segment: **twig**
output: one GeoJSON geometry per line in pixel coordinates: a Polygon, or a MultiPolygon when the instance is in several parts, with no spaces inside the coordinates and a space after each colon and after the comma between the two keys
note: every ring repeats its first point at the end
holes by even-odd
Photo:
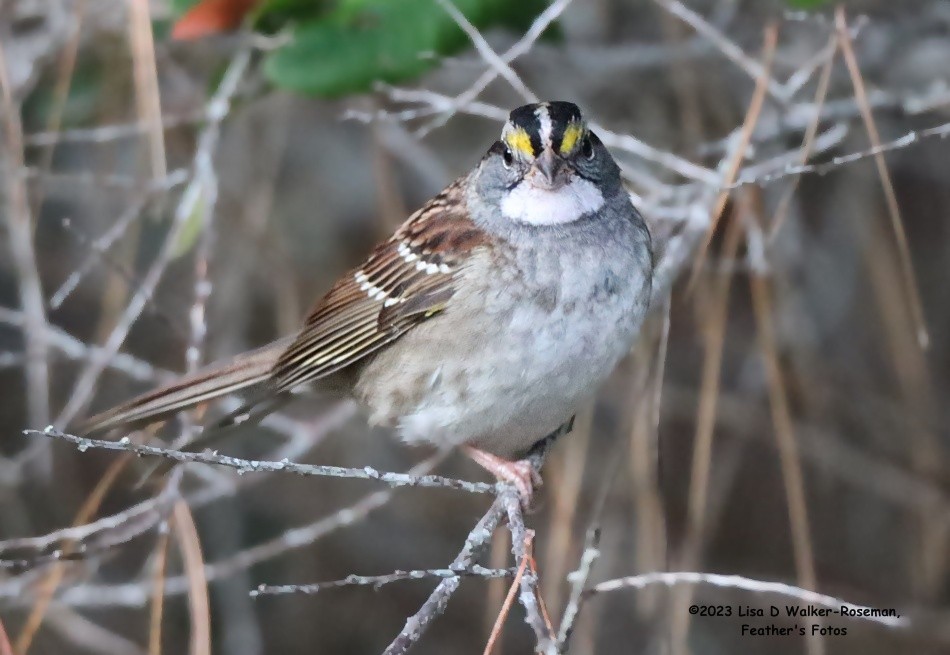
{"type": "MultiPolygon", "coordinates": [[[[525,620],[535,633],[536,652],[543,653],[550,649],[554,636],[548,628],[542,616],[539,603],[538,577],[534,571],[528,570],[521,576],[519,600],[525,611],[525,620]]],[[[527,561],[530,557],[535,531],[525,529],[521,500],[514,488],[506,488],[499,498],[503,502],[508,520],[508,525],[512,538],[512,552],[517,562],[527,561]]]]}
{"type": "Polygon", "coordinates": [[[3,623],[2,618],[0,618],[0,655],[14,655],[14,652],[10,643],[9,638],[3,623]]]}
{"type": "MultiPolygon", "coordinates": [[[[896,243],[900,268],[903,279],[904,290],[907,296],[910,310],[917,332],[918,343],[922,349],[927,349],[929,342],[929,336],[909,247],[898,202],[884,156],[879,152],[873,156],[882,185],[896,243]]],[[[843,5],[838,5],[835,14],[835,23],[839,38],[839,44],[850,74],[863,121],[873,148],[881,145],[880,137],[873,114],[868,104],[863,78],[851,42],[843,5]]]]}
{"type": "Polygon", "coordinates": [[[163,131],[161,125],[161,107],[155,49],[148,0],[130,0],[128,16],[129,22],[128,29],[133,66],[133,78],[136,109],[140,120],[146,128],[150,173],[152,178],[159,178],[165,176],[167,166],[163,131]]]}
{"type": "MultiPolygon", "coordinates": [[[[274,538],[251,547],[218,561],[205,565],[204,576],[210,582],[225,579],[258,564],[295,550],[308,547],[325,537],[341,529],[355,524],[366,518],[370,513],[384,506],[392,499],[397,488],[387,488],[370,493],[352,505],[338,510],[309,524],[292,528],[274,538]]],[[[81,585],[65,590],[58,601],[69,606],[95,608],[124,607],[143,607],[149,600],[152,587],[147,581],[123,584],[81,585]]],[[[17,579],[0,585],[0,598],[23,600],[30,592],[30,585],[17,579]]],[[[165,580],[165,596],[181,595],[187,592],[188,580],[182,575],[165,580]]],[[[421,462],[410,469],[408,475],[416,476],[423,475],[444,459],[444,453],[440,453],[421,462]]]]}
{"type": "Polygon", "coordinates": [[[555,653],[565,652],[585,597],[583,592],[595,564],[600,555],[599,545],[600,539],[600,530],[597,526],[587,530],[585,541],[585,546],[577,569],[568,575],[568,580],[571,584],[571,588],[568,603],[564,610],[558,632],[555,653]]]}
{"type": "MultiPolygon", "coordinates": [[[[32,425],[48,424],[50,415],[47,322],[44,297],[33,239],[34,231],[25,181],[15,173],[24,166],[23,137],[20,107],[13,94],[3,47],[0,43],[0,105],[3,109],[4,147],[0,159],[0,170],[5,170],[6,184],[6,209],[10,250],[19,285],[19,298],[24,314],[24,336],[27,361],[25,365],[27,418],[32,425]]],[[[48,475],[51,464],[48,457],[40,465],[44,475],[48,475]]]]}
{"type": "Polygon", "coordinates": [[[491,655],[498,638],[510,612],[512,606],[523,575],[528,562],[525,557],[518,566],[515,576],[510,585],[509,590],[505,597],[491,630],[482,655],[491,655]]]}
{"type": "MultiPolygon", "coordinates": [[[[49,612],[44,625],[49,630],[56,632],[59,639],[70,646],[60,645],[61,652],[92,653],[98,655],[146,655],[145,651],[135,641],[97,623],[70,608],[54,603],[49,612]]],[[[38,648],[37,652],[45,652],[38,648]]]]}
{"type": "MultiPolygon", "coordinates": [[[[442,581],[414,615],[408,618],[402,630],[385,650],[383,655],[404,655],[421,637],[432,621],[444,612],[448,602],[460,584],[460,577],[452,577],[442,581]]],[[[498,497],[486,513],[478,522],[469,534],[461,550],[449,567],[453,569],[471,567],[478,556],[489,542],[504,512],[503,499],[498,497]]]]}
{"type": "MultiPolygon", "coordinates": [[[[25,653],[29,648],[44,619],[56,592],[65,574],[65,566],[58,561],[45,574],[37,585],[31,585],[34,601],[30,612],[19,633],[15,643],[15,652],[25,653]]],[[[101,506],[106,495],[128,462],[128,458],[122,458],[111,463],[97,483],[93,490],[85,499],[75,517],[74,525],[81,525],[90,521],[101,506]]]]}
{"type": "Polygon", "coordinates": [[[165,605],[165,583],[168,548],[170,539],[169,534],[169,526],[167,521],[161,524],[159,535],[153,554],[151,566],[153,583],[151,605],[149,609],[149,637],[148,641],[149,655],[161,655],[162,635],[162,621],[165,605]]]}
{"type": "MultiPolygon", "coordinates": [[[[143,360],[124,353],[117,353],[109,362],[109,368],[120,372],[133,380],[147,382],[159,382],[171,380],[175,375],[168,371],[158,368],[143,360]]],[[[96,356],[101,349],[96,346],[87,344],[54,325],[47,325],[47,342],[71,360],[87,360],[96,356]]],[[[22,328],[27,324],[26,315],[16,310],[0,307],[0,323],[22,328]]]]}
{"type": "Polygon", "coordinates": [[[754,80],[765,79],[767,83],[765,87],[769,94],[781,102],[785,97],[784,89],[772,79],[768,70],[768,66],[762,64],[750,57],[737,45],[702,17],[678,0],[653,0],[667,11],[689,25],[699,34],[705,37],[719,49],[728,59],[732,61],[744,71],[754,80]]]}
{"type": "Polygon", "coordinates": [[[129,452],[139,456],[161,457],[184,463],[196,463],[218,465],[234,469],[240,474],[256,472],[280,472],[305,476],[339,477],[380,481],[394,487],[409,486],[413,487],[448,488],[478,494],[494,494],[497,490],[497,484],[478,483],[432,475],[417,476],[406,474],[379,471],[371,467],[353,468],[300,464],[288,461],[274,461],[250,460],[223,455],[212,452],[198,453],[133,443],[127,437],[115,442],[76,436],[48,427],[45,431],[25,430],[24,435],[43,436],[73,444],[82,452],[92,449],[129,452]]]}
{"type": "Polygon", "coordinates": [[[724,189],[733,189],[752,184],[760,186],[765,186],[775,181],[791,176],[806,174],[824,175],[837,168],[888,152],[902,149],[922,142],[931,138],[947,138],[950,134],[950,122],[928,128],[911,131],[891,141],[881,143],[867,149],[835,157],[826,162],[800,165],[787,165],[780,171],[769,173],[756,172],[749,174],[753,167],[745,169],[735,182],[724,187],[724,189]]]}
{"type": "MultiPolygon", "coordinates": [[[[449,568],[467,568],[472,566],[475,560],[491,540],[493,534],[503,515],[509,511],[508,507],[516,507],[516,521],[521,511],[521,499],[513,486],[499,483],[499,494],[495,501],[469,534],[462,549],[449,568]]],[[[443,613],[449,600],[459,586],[460,581],[457,577],[444,580],[439,584],[416,614],[409,618],[400,633],[386,649],[383,655],[404,655],[412,645],[416,643],[433,619],[443,613]]],[[[574,421],[573,417],[534,446],[526,459],[535,471],[539,472],[549,449],[555,440],[571,431],[574,421]]],[[[512,530],[513,543],[516,531],[512,530]]],[[[519,536],[525,537],[523,530],[519,536]]]]}
{"type": "MultiPolygon", "coordinates": [[[[725,274],[711,282],[710,305],[704,318],[701,392],[697,411],[695,437],[692,450],[688,490],[686,526],[680,558],[681,566],[692,567],[698,559],[705,534],[708,490],[712,460],[715,420],[719,390],[732,277],[725,274]]],[[[684,653],[690,618],[685,610],[690,600],[690,589],[673,595],[671,599],[672,613],[671,622],[674,653],[684,653]]],[[[733,258],[738,248],[742,233],[737,219],[727,225],[723,252],[726,258],[733,258]]]]}
{"type": "MultiPolygon", "coordinates": [[[[801,461],[789,406],[788,396],[782,371],[776,338],[769,281],[760,270],[750,276],[749,280],[757,334],[765,365],[770,406],[785,492],[795,565],[798,581],[805,589],[816,589],[818,585],[801,461]]],[[[809,635],[807,645],[810,652],[822,652],[821,635],[809,635]]]]}
{"type": "Polygon", "coordinates": [[[250,52],[243,51],[236,56],[229,69],[230,74],[225,76],[208,106],[208,122],[199,138],[199,147],[194,159],[195,176],[184,192],[181,201],[175,211],[171,226],[152,264],[143,278],[141,286],[132,297],[98,355],[89,361],[80,374],[73,388],[72,394],[56,420],[56,425],[66,425],[80,413],[91,398],[98,380],[112,356],[116,354],[136,321],[151,298],[168,265],[176,252],[180,238],[188,221],[196,210],[202,197],[204,177],[198,173],[212,156],[212,150],[216,145],[221,123],[229,112],[231,99],[235,94],[243,73],[250,61],[250,52]]]}
{"type": "Polygon", "coordinates": [[[304,584],[272,585],[262,584],[248,593],[253,597],[268,595],[315,594],[326,590],[349,586],[371,586],[375,589],[394,582],[462,577],[474,577],[488,579],[512,577],[515,573],[515,569],[493,569],[474,564],[468,568],[457,568],[406,570],[397,570],[388,574],[369,576],[363,576],[352,574],[342,579],[317,583],[304,584]]]}
{"type": "MultiPolygon", "coordinates": [[[[136,137],[149,132],[154,129],[153,125],[138,121],[131,123],[105,125],[89,128],[79,128],[60,131],[46,132],[40,132],[24,135],[24,145],[28,147],[48,147],[60,144],[81,144],[85,143],[104,144],[120,139],[136,137]]],[[[165,131],[195,125],[207,119],[207,110],[203,108],[200,110],[173,115],[162,115],[160,126],[165,131]]]]}
{"type": "Polygon", "coordinates": [[[648,161],[661,165],[686,179],[694,180],[707,184],[718,184],[719,180],[715,172],[688,161],[672,153],[658,149],[630,135],[620,135],[593,123],[594,129],[605,144],[628,152],[648,161]]]}
{"type": "Polygon", "coordinates": [[[177,492],[166,490],[161,494],[124,511],[94,522],[63,529],[42,536],[11,539],[0,542],[0,558],[11,551],[32,550],[36,555],[22,557],[16,560],[0,559],[0,568],[30,568],[40,559],[53,561],[66,557],[85,556],[127,542],[151,529],[166,517],[177,497],[177,492]]]}
{"type": "MultiPolygon", "coordinates": [[[[542,12],[538,15],[525,33],[500,59],[506,66],[522,55],[528,52],[540,36],[563,12],[570,4],[572,0],[555,0],[542,12]]],[[[481,93],[498,75],[497,67],[492,67],[477,79],[473,85],[446,103],[439,109],[440,115],[417,132],[419,136],[426,134],[436,127],[443,125],[451,118],[460,107],[471,104],[481,93]]]]}
{"type": "Polygon", "coordinates": [[[156,194],[164,193],[188,181],[189,173],[186,169],[178,169],[169,173],[164,179],[152,181],[142,190],[125,211],[116,218],[108,229],[90,244],[90,251],[77,269],[71,273],[56,292],[51,296],[49,304],[52,309],[57,309],[78,286],[84,277],[99,260],[99,255],[107,250],[123,235],[130,224],[139,217],[152,197],[156,194]]]}
{"type": "Polygon", "coordinates": [[[507,62],[496,53],[478,30],[450,0],[435,0],[449,15],[466,34],[476,48],[481,57],[517,91],[525,101],[530,103],[537,102],[537,97],[518,76],[507,62]]]}
{"type": "Polygon", "coordinates": [[[188,582],[188,597],[191,622],[190,655],[211,655],[211,624],[208,591],[208,581],[205,575],[205,565],[199,537],[193,516],[186,503],[179,500],[175,505],[171,520],[172,528],[184,563],[185,575],[188,582]]]}
{"type": "Polygon", "coordinates": [[[757,580],[737,575],[727,575],[699,572],[654,572],[645,574],[604,581],[585,590],[584,595],[588,596],[630,588],[639,589],[658,584],[669,587],[685,584],[695,585],[702,584],[725,588],[740,589],[757,593],[774,594],[794,598],[805,603],[838,610],[844,605],[856,612],[849,615],[857,619],[869,621],[890,627],[910,627],[910,621],[902,616],[886,616],[886,610],[859,605],[839,598],[818,593],[783,583],[757,580]]]}
{"type": "MultiPolygon", "coordinates": [[[[777,42],[777,28],[774,24],[767,27],[765,31],[762,57],[765,64],[757,78],[757,84],[739,132],[739,147],[735,150],[728,164],[727,180],[733,180],[739,172],[740,165],[750,143],[753,132],[760,116],[765,98],[766,82],[773,60],[777,42]]],[[[719,220],[725,207],[729,194],[726,190],[720,192],[711,213],[710,225],[706,237],[695,258],[696,264],[690,286],[694,286],[719,220]]]]}
{"type": "MultiPolygon", "coordinates": [[[[834,61],[837,50],[837,35],[832,35],[826,48],[827,52],[817,86],[815,94],[815,111],[806,129],[802,144],[799,151],[798,165],[807,164],[818,130],[822,111],[830,84],[834,61]]],[[[769,229],[769,239],[773,239],[780,229],[788,213],[792,199],[798,187],[799,178],[796,176],[788,186],[777,204],[769,229]]]]}

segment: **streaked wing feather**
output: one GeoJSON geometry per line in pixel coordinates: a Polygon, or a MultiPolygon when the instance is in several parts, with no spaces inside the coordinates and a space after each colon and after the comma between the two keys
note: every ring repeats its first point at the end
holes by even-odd
{"type": "Polygon", "coordinates": [[[231,393],[267,383],[270,377],[271,370],[279,355],[289,343],[286,338],[238,356],[231,360],[212,364],[192,374],[181,378],[170,384],[141,395],[123,404],[85,420],[75,430],[82,434],[92,434],[106,431],[116,427],[141,425],[153,422],[179,411],[231,393]]]}
{"type": "Polygon", "coordinates": [[[458,180],[409,218],[391,238],[376,248],[363,265],[344,276],[313,309],[297,339],[282,354],[273,371],[277,391],[285,391],[300,384],[327,376],[348,366],[396,340],[414,326],[446,308],[453,293],[456,274],[474,250],[489,245],[488,236],[471,222],[465,207],[464,178],[458,180]]]}

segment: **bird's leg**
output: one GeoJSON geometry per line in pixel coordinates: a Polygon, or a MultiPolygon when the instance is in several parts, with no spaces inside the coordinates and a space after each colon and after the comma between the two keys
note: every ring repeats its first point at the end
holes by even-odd
{"type": "Polygon", "coordinates": [[[534,489],[542,484],[541,476],[529,459],[513,461],[502,458],[485,451],[469,446],[463,446],[463,450],[471,459],[491,473],[500,481],[514,486],[524,507],[529,507],[533,495],[534,489]]]}
{"type": "Polygon", "coordinates": [[[548,435],[537,442],[523,459],[515,461],[508,460],[471,446],[463,446],[464,452],[477,463],[491,473],[500,481],[513,485],[517,490],[523,507],[529,507],[535,489],[541,486],[542,480],[539,471],[541,465],[548,450],[557,438],[570,432],[573,428],[574,416],[548,435]]]}

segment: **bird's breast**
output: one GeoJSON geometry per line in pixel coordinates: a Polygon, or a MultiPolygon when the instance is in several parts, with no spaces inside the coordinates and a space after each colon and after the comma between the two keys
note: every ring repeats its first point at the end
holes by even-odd
{"type": "Polygon", "coordinates": [[[649,296],[649,269],[642,264],[643,254],[620,248],[619,244],[593,241],[562,251],[539,244],[530,252],[512,250],[508,255],[518,261],[500,265],[489,262],[469,267],[444,313],[418,326],[378,356],[367,368],[361,380],[361,396],[376,422],[396,425],[403,439],[474,444],[506,457],[522,452],[566,420],[583,400],[593,394],[630,347],[644,315],[649,296]]]}

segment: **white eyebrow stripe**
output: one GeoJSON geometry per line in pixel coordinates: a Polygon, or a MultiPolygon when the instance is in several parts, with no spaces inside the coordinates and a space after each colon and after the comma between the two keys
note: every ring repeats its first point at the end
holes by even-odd
{"type": "Polygon", "coordinates": [[[551,144],[553,125],[547,103],[541,103],[534,112],[539,122],[539,130],[542,146],[547,146],[551,144]]]}

